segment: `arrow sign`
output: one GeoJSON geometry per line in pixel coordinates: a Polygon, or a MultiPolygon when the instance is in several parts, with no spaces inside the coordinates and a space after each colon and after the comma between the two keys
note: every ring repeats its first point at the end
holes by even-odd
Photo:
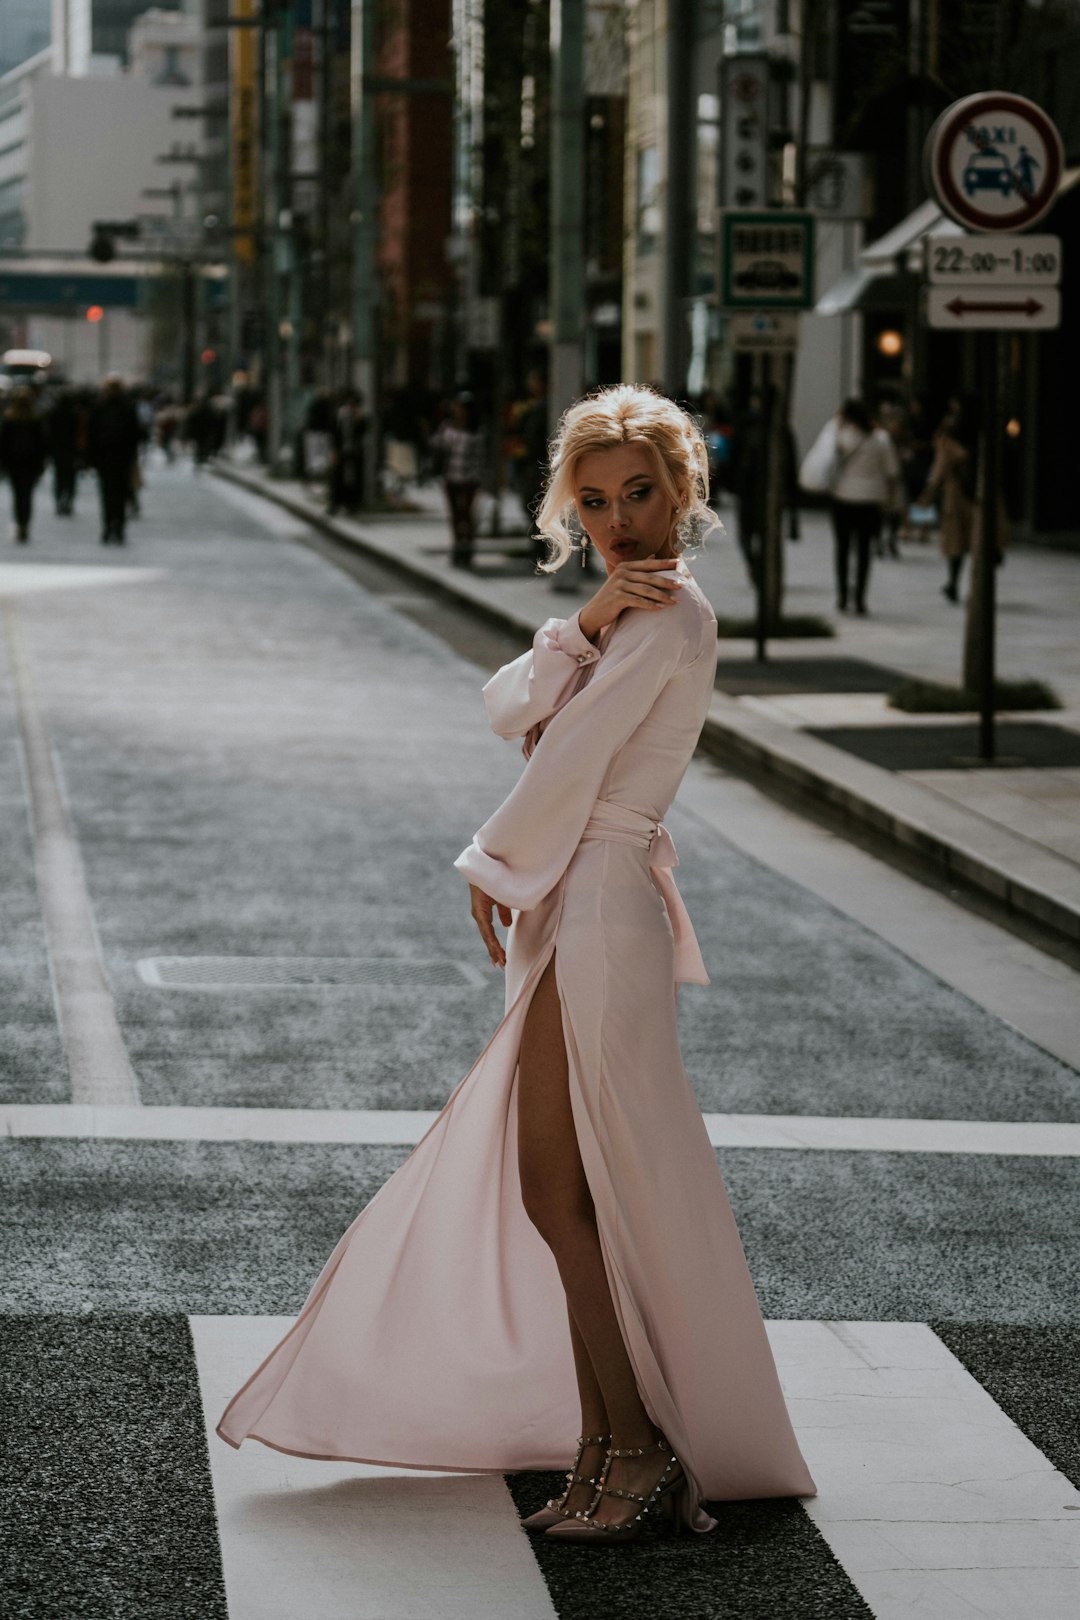
{"type": "Polygon", "coordinates": [[[987,296],[987,287],[975,285],[963,287],[934,285],[927,288],[926,316],[930,328],[952,330],[1050,330],[1060,326],[1060,294],[1057,288],[1036,287],[1019,287],[1010,289],[1010,296],[987,296]]]}
{"type": "Polygon", "coordinates": [[[986,301],[966,300],[959,296],[952,299],[946,306],[949,311],[958,316],[968,313],[1003,313],[1016,312],[1034,316],[1043,310],[1044,304],[1029,296],[1024,302],[1011,301],[986,301]]]}

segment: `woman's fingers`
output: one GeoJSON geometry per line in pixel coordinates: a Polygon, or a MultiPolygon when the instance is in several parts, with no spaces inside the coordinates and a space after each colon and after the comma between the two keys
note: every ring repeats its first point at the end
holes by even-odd
{"type": "MultiPolygon", "coordinates": [[[[506,959],[504,950],[495,932],[492,916],[492,912],[495,902],[475,886],[470,886],[472,898],[471,905],[471,912],[493,965],[504,968],[506,959]]],[[[500,915],[505,908],[500,906],[500,915]]]]}
{"type": "Polygon", "coordinates": [[[512,911],[510,907],[497,902],[497,909],[500,920],[504,926],[509,927],[512,922],[512,911]]]}

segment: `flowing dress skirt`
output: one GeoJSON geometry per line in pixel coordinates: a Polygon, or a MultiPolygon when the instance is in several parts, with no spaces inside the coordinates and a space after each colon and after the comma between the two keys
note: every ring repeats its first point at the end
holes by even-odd
{"type": "Polygon", "coordinates": [[[645,1405],[682,1461],[691,1482],[695,1529],[713,1527],[701,1501],[813,1494],[815,1488],[793,1435],[741,1244],[696,1099],[682,1065],[677,1032],[674,957],[680,922],[669,877],[650,866],[649,835],[591,822],[562,881],[540,906],[517,914],[508,939],[507,1015],[422,1142],[340,1239],[292,1329],[228,1406],[217,1432],[233,1446],[249,1437],[291,1454],[452,1471],[515,1471],[565,1468],[580,1421],[564,1294],[552,1256],[523,1211],[517,1165],[515,1080],[523,1027],[532,995],[554,953],[567,1052],[573,1115],[616,1310],[645,1405]]]}

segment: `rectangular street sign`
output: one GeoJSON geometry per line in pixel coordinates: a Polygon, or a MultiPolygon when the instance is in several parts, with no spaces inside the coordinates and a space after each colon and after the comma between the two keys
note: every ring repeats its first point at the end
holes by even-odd
{"type": "Polygon", "coordinates": [[[758,311],[753,313],[734,314],[730,317],[729,334],[735,352],[773,352],[793,350],[798,346],[798,314],[758,311]]]}
{"type": "Polygon", "coordinates": [[[1040,286],[997,286],[982,284],[969,284],[958,286],[931,286],[926,289],[927,322],[931,328],[949,330],[1050,330],[1060,326],[1060,293],[1057,288],[1040,286]]]}
{"type": "Polygon", "coordinates": [[[1008,286],[1057,286],[1062,274],[1062,243],[1060,237],[1052,235],[988,235],[930,238],[926,242],[928,280],[937,285],[980,284],[1008,286]]]}
{"type": "Polygon", "coordinates": [[[752,211],[721,210],[719,217],[719,286],[721,307],[732,310],[797,310],[810,308],[814,301],[814,215],[805,211],[776,209],[752,211]]]}

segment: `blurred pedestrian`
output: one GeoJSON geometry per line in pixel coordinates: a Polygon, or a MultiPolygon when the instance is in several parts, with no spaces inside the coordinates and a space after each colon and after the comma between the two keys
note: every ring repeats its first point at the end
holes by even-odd
{"type": "MultiPolygon", "coordinates": [[[[980,422],[976,401],[961,395],[954,395],[949,400],[945,414],[934,437],[934,460],[920,500],[924,506],[936,502],[940,512],[940,546],[947,563],[947,578],[941,592],[952,603],[959,603],[959,586],[965,558],[970,552],[979,532],[982,508],[979,489],[979,448],[980,422]]],[[[1007,522],[1003,506],[999,504],[997,530],[997,562],[1001,562],[1007,537],[1007,522]]]]}
{"type": "Polygon", "coordinates": [[[10,394],[0,424],[0,467],[12,486],[14,522],[17,542],[28,543],[30,536],[34,489],[44,470],[47,458],[47,441],[44,427],[38,415],[33,391],[26,387],[17,387],[10,394]]]}
{"type": "Polygon", "coordinates": [[[369,424],[362,393],[349,389],[335,415],[332,429],[328,513],[333,514],[340,509],[353,514],[362,506],[364,498],[364,446],[369,424]]]}
{"type": "Polygon", "coordinates": [[[466,391],[459,394],[452,403],[450,420],[443,423],[435,433],[435,445],[441,461],[441,473],[446,496],[452,532],[451,566],[467,568],[472,564],[475,537],[474,507],[483,472],[484,434],[478,429],[474,397],[466,391]]]}
{"type": "Polygon", "coordinates": [[[849,601],[849,562],[853,541],[856,554],[854,607],[857,614],[866,615],[872,544],[881,531],[883,514],[898,502],[901,475],[899,460],[889,435],[875,431],[865,404],[854,397],[844,402],[836,418],[835,444],[836,460],[830,483],[838,609],[847,612],[849,601]]]}
{"type": "Polygon", "coordinates": [[[201,468],[216,451],[218,438],[218,421],[209,395],[204,394],[198,397],[188,411],[185,423],[185,437],[192,446],[195,468],[201,468]]]}
{"type": "Polygon", "coordinates": [[[49,454],[53,470],[53,491],[56,515],[62,516],[72,515],[74,508],[80,452],[85,449],[85,416],[72,389],[64,388],[59,390],[44,421],[49,454]]]}
{"type": "Polygon", "coordinates": [[[876,553],[878,558],[900,559],[898,538],[907,511],[903,478],[902,449],[905,419],[904,405],[896,398],[885,398],[879,404],[874,430],[875,434],[890,444],[895,452],[901,475],[892,488],[889,503],[883,508],[881,528],[876,538],[876,553]]]}
{"type": "Polygon", "coordinates": [[[515,430],[520,446],[520,457],[517,470],[518,494],[524,508],[536,563],[544,563],[547,553],[546,542],[535,532],[535,519],[547,471],[548,447],[548,403],[546,382],[541,371],[535,367],[528,374],[526,381],[526,394],[516,415],[515,430]]]}
{"type": "Polygon", "coordinates": [[[137,457],[140,439],[140,427],[135,407],[119,377],[111,374],[105,378],[99,397],[91,412],[88,433],[88,458],[98,477],[102,514],[101,544],[123,544],[133,468],[137,457]]]}

